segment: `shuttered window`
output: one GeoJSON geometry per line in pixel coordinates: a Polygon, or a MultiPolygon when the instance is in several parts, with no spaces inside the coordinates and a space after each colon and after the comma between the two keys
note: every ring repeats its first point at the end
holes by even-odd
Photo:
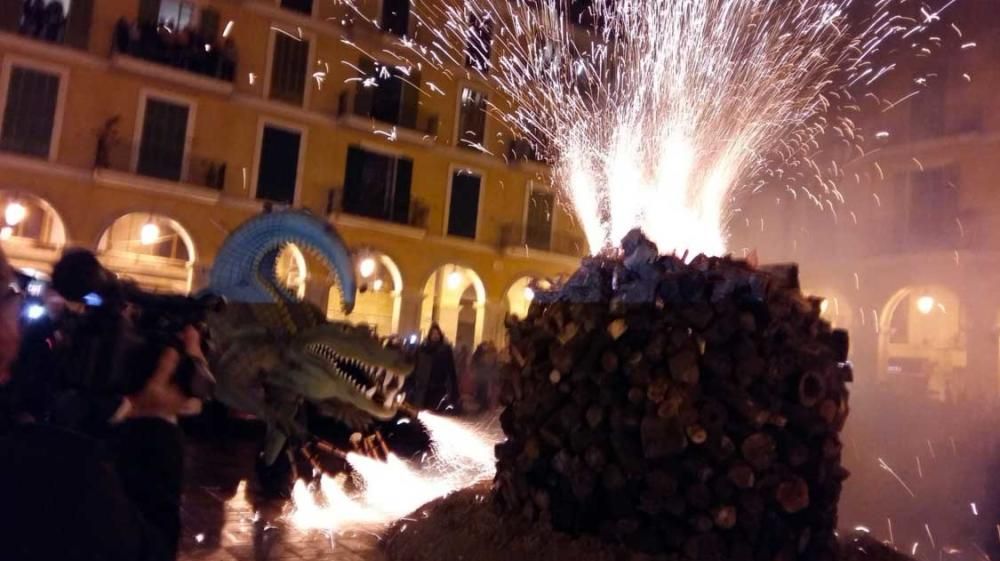
{"type": "Polygon", "coordinates": [[[412,160],[368,151],[356,146],[349,147],[344,184],[343,208],[348,213],[401,224],[408,224],[410,211],[410,193],[412,177],[412,160]]]}
{"type": "Polygon", "coordinates": [[[476,239],[482,180],[481,176],[465,171],[457,171],[452,174],[451,193],[449,206],[448,229],[448,235],[476,239]]]}
{"type": "Polygon", "coordinates": [[[529,195],[525,233],[525,243],[528,247],[541,250],[550,250],[552,234],[552,224],[554,205],[554,195],[550,192],[532,188],[529,195]]]}
{"type": "Polygon", "coordinates": [[[313,5],[313,0],[281,0],[281,7],[290,10],[309,15],[312,15],[313,5]]]}
{"type": "Polygon", "coordinates": [[[304,39],[298,39],[281,32],[276,32],[271,70],[270,98],[298,105],[303,105],[305,89],[309,48],[309,41],[304,39]]]}
{"type": "Polygon", "coordinates": [[[382,0],[382,11],[381,24],[384,31],[401,37],[407,35],[409,23],[410,4],[409,0],[382,0]]]}
{"type": "Polygon", "coordinates": [[[485,94],[469,88],[463,88],[461,96],[459,114],[458,146],[476,149],[480,149],[485,139],[485,134],[487,99],[485,94]]]}
{"type": "Polygon", "coordinates": [[[57,74],[16,66],[12,66],[10,72],[2,129],[0,133],[0,149],[21,154],[46,158],[50,153],[60,85],[60,78],[57,74]]]}
{"type": "Polygon", "coordinates": [[[187,136],[187,131],[190,109],[187,105],[149,97],[146,103],[140,142],[137,172],[143,175],[174,181],[180,181],[182,174],[187,136]]]}
{"type": "Polygon", "coordinates": [[[287,204],[292,204],[295,198],[301,142],[301,132],[272,126],[265,126],[260,147],[258,180],[256,195],[258,199],[287,204]]]}

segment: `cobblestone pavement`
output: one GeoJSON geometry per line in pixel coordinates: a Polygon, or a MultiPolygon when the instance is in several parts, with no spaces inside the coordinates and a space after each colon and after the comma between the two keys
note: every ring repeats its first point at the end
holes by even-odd
{"type": "Polygon", "coordinates": [[[286,501],[259,500],[253,482],[253,464],[256,439],[245,436],[203,439],[188,438],[188,468],[182,507],[182,531],[180,561],[312,561],[325,560],[348,561],[382,561],[377,537],[365,533],[331,536],[315,531],[299,531],[284,520],[290,504],[286,501]]]}

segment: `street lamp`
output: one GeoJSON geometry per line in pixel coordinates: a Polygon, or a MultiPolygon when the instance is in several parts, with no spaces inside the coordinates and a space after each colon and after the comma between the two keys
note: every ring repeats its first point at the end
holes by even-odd
{"type": "Polygon", "coordinates": [[[924,315],[927,315],[931,313],[935,307],[936,303],[935,299],[932,296],[926,295],[919,297],[916,303],[916,306],[919,312],[924,315]]]}
{"type": "Polygon", "coordinates": [[[25,206],[18,202],[11,202],[6,206],[5,213],[5,220],[7,225],[12,227],[16,226],[26,218],[27,214],[27,210],[25,206]]]}
{"type": "Polygon", "coordinates": [[[375,271],[376,267],[376,263],[373,257],[365,257],[360,261],[359,266],[359,272],[363,278],[367,279],[373,275],[375,271]]]}
{"type": "Polygon", "coordinates": [[[160,227],[153,222],[148,222],[142,226],[140,232],[140,243],[147,246],[155,243],[159,240],[161,233],[160,227]]]}

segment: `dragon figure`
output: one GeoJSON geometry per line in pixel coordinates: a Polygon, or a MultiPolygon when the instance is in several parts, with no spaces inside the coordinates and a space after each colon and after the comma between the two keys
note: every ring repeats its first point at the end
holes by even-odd
{"type": "Polygon", "coordinates": [[[264,213],[239,226],[225,241],[214,263],[207,292],[225,298],[227,303],[222,312],[209,314],[206,320],[211,348],[208,356],[217,381],[216,398],[226,406],[251,414],[267,424],[263,460],[270,466],[291,438],[300,439],[308,435],[302,412],[307,402],[316,413],[334,418],[358,429],[373,420],[393,419],[404,402],[403,385],[412,368],[401,351],[384,345],[368,328],[327,321],[324,312],[297,297],[277,280],[276,269],[280,253],[292,243],[331,270],[346,313],[353,309],[356,290],[353,262],[344,242],[330,224],[316,216],[299,210],[264,213]]]}

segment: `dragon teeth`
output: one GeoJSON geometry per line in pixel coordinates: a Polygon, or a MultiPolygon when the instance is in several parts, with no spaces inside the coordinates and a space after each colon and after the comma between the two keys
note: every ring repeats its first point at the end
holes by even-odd
{"type": "Polygon", "coordinates": [[[376,391],[376,387],[372,386],[369,390],[365,392],[365,396],[369,399],[372,399],[374,396],[376,391]]]}

